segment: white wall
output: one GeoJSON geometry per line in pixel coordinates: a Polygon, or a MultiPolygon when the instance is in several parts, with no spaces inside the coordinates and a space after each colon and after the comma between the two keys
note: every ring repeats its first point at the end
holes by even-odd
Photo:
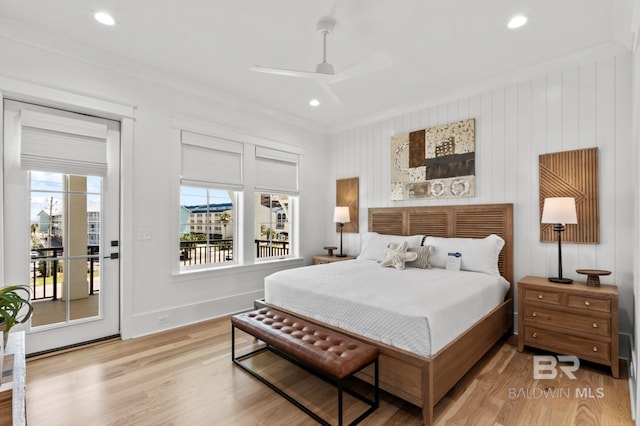
{"type": "MultiPolygon", "coordinates": [[[[563,249],[563,270],[566,277],[585,280],[574,271],[579,268],[594,268],[612,270],[612,275],[601,280],[605,283],[616,283],[619,288],[621,332],[632,333],[633,265],[632,259],[633,195],[635,188],[630,174],[637,164],[632,157],[631,124],[631,56],[627,53],[599,53],[597,58],[582,58],[573,65],[563,65],[546,72],[532,71],[530,76],[513,82],[513,78],[504,77],[503,84],[491,82],[491,88],[469,89],[468,93],[440,102],[387,118],[339,131],[332,138],[333,178],[359,177],[360,187],[359,209],[360,230],[367,231],[367,208],[372,207],[449,204],[514,203],[515,273],[517,280],[527,275],[551,276],[557,274],[557,244],[539,242],[538,159],[539,154],[593,147],[599,149],[600,244],[564,244],[563,249]],[[461,199],[390,201],[389,180],[389,140],[392,135],[456,121],[468,118],[476,118],[476,197],[461,199]]],[[[345,234],[345,249],[350,255],[359,253],[359,240],[356,234],[345,234]]],[[[329,200],[335,200],[335,188],[330,188],[329,200]]],[[[335,232],[329,224],[326,232],[335,232]]]]}
{"type": "Polygon", "coordinates": [[[632,143],[633,147],[632,156],[635,161],[633,180],[636,184],[634,194],[634,222],[635,228],[633,233],[634,243],[633,248],[634,268],[634,280],[633,287],[634,293],[633,304],[634,310],[630,369],[630,391],[632,416],[638,425],[638,414],[640,407],[640,394],[638,394],[638,355],[640,351],[640,331],[637,326],[640,316],[640,279],[638,275],[640,267],[637,261],[640,254],[640,172],[637,168],[640,163],[640,122],[637,118],[640,113],[640,50],[637,45],[640,40],[640,0],[634,0],[631,29],[633,34],[632,39],[632,115],[632,143]]]}
{"type": "Polygon", "coordinates": [[[176,82],[157,83],[135,76],[135,65],[124,73],[0,37],[0,82],[4,81],[4,87],[0,87],[5,96],[21,97],[20,80],[134,106],[133,145],[123,147],[123,238],[121,248],[124,277],[122,284],[124,297],[122,327],[124,338],[132,337],[249,308],[253,299],[263,295],[263,276],[280,268],[311,262],[311,258],[324,243],[324,227],[318,227],[318,221],[330,221],[326,186],[329,157],[328,137],[292,117],[279,116],[239,101],[233,105],[212,100],[208,88],[201,88],[202,96],[197,96],[198,88],[179,90],[176,82]],[[179,177],[179,163],[172,158],[172,125],[177,117],[196,121],[202,125],[223,126],[232,132],[303,147],[303,168],[301,178],[301,228],[303,261],[256,266],[224,273],[196,273],[183,277],[172,275],[172,266],[177,258],[172,248],[178,229],[171,219],[178,216],[178,195],[172,193],[179,177]],[[140,229],[150,230],[151,240],[141,241],[135,237],[140,229]],[[168,316],[166,324],[159,324],[158,317],[168,316]]]}

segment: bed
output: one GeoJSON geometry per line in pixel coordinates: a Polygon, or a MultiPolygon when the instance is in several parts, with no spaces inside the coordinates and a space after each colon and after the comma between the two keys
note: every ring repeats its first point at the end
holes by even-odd
{"type": "MultiPolygon", "coordinates": [[[[486,279],[485,274],[470,277],[476,285],[469,286],[463,279],[469,280],[469,273],[432,269],[428,272],[431,277],[456,287],[457,293],[463,296],[452,301],[451,309],[436,309],[438,314],[426,322],[417,315],[420,308],[415,299],[429,300],[433,289],[406,284],[411,290],[422,293],[400,296],[405,292],[387,293],[389,286],[383,284],[393,279],[396,284],[392,291],[399,290],[400,282],[413,283],[413,275],[426,274],[423,270],[408,268],[402,271],[381,267],[371,260],[360,259],[277,272],[265,280],[265,298],[268,305],[336,330],[376,346],[380,352],[380,388],[421,407],[425,425],[433,423],[433,407],[448,391],[502,336],[513,331],[513,204],[372,208],[368,212],[369,231],[381,234],[402,236],[425,235],[436,237],[484,238],[494,233],[504,240],[504,246],[500,252],[496,274],[502,277],[496,280],[486,279]],[[396,304],[402,306],[404,315],[390,314],[396,304]],[[417,339],[415,335],[427,335],[425,340],[417,339]]],[[[372,376],[366,371],[361,374],[366,381],[372,376]]]]}

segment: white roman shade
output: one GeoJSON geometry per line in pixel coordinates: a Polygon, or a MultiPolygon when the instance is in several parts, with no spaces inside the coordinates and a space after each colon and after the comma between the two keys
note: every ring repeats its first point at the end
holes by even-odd
{"type": "Polygon", "coordinates": [[[22,169],[35,170],[87,176],[107,176],[107,124],[82,119],[78,114],[77,118],[23,109],[20,116],[21,134],[20,160],[22,169]]]}
{"type": "Polygon", "coordinates": [[[255,157],[256,155],[256,189],[263,191],[283,193],[297,195],[299,190],[298,177],[299,155],[297,154],[281,151],[259,146],[256,146],[255,157]]]}
{"type": "Polygon", "coordinates": [[[237,190],[243,190],[243,170],[242,157],[244,148],[242,143],[217,138],[189,132],[181,131],[182,162],[181,171],[182,175],[181,180],[181,185],[237,190]]]}

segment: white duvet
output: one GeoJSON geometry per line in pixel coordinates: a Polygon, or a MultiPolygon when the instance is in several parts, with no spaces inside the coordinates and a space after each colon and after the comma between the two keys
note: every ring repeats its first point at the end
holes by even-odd
{"type": "Polygon", "coordinates": [[[495,308],[504,300],[509,284],[504,278],[475,272],[411,268],[402,270],[381,267],[376,261],[358,259],[279,271],[265,278],[265,299],[267,303],[423,356],[430,356],[436,353],[468,328],[495,308]]]}

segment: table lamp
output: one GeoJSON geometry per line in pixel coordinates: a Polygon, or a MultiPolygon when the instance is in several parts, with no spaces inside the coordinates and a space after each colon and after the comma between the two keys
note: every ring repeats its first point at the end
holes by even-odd
{"type": "Polygon", "coordinates": [[[554,198],[545,198],[542,216],[541,223],[546,224],[554,224],[553,230],[557,232],[558,248],[558,277],[548,277],[549,281],[557,283],[569,284],[573,282],[573,279],[563,278],[562,271],[561,237],[561,233],[565,230],[565,224],[577,224],[577,216],[575,202],[575,198],[571,197],[554,197],[554,198]]]}
{"type": "Polygon", "coordinates": [[[337,223],[340,228],[340,253],[335,255],[338,257],[346,257],[346,254],[343,254],[343,230],[344,224],[350,222],[349,207],[343,206],[336,206],[334,212],[334,222],[337,223]]]}

